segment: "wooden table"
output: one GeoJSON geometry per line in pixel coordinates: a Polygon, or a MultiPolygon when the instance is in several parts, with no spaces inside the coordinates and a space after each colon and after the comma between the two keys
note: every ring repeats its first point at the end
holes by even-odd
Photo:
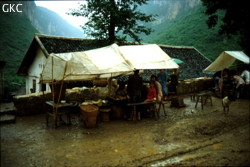
{"type": "Polygon", "coordinates": [[[54,101],[46,101],[45,104],[53,109],[51,110],[50,108],[46,113],[46,121],[47,127],[49,122],[48,119],[49,121],[49,116],[51,116],[53,121],[52,126],[54,128],[58,127],[57,126],[57,122],[58,116],[60,116],[64,114],[67,115],[67,122],[70,124],[71,123],[70,118],[70,113],[68,111],[64,110],[61,110],[67,108],[67,107],[71,107],[74,105],[71,103],[57,103],[59,104],[52,102],[54,101]]]}
{"type": "Polygon", "coordinates": [[[133,120],[137,120],[135,119],[136,117],[136,106],[141,105],[145,105],[152,104],[153,106],[154,114],[156,119],[160,118],[160,113],[159,115],[161,107],[162,106],[164,110],[164,114],[166,117],[165,108],[164,104],[168,103],[164,101],[153,101],[151,102],[144,102],[132,103],[128,103],[127,106],[131,106],[132,108],[131,117],[133,120]],[[159,104],[159,106],[157,109],[156,104],[159,104]]]}

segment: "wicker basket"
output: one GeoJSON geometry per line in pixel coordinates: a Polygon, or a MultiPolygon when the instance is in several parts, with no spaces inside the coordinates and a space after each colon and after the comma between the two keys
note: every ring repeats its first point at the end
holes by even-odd
{"type": "Polygon", "coordinates": [[[97,117],[99,109],[97,106],[93,105],[80,105],[80,107],[83,117],[84,122],[86,127],[91,128],[95,127],[97,122],[97,117]]]}

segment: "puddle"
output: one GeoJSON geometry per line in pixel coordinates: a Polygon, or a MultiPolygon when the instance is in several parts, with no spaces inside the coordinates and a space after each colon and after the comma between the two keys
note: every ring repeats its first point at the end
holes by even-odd
{"type": "Polygon", "coordinates": [[[151,165],[151,167],[160,167],[175,163],[177,163],[183,160],[184,160],[184,159],[177,157],[173,157],[175,158],[172,158],[159,162],[156,163],[151,165]]]}

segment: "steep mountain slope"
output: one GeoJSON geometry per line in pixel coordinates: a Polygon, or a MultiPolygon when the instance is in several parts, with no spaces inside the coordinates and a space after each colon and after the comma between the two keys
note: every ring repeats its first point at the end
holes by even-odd
{"type": "Polygon", "coordinates": [[[200,4],[192,10],[175,19],[176,20],[166,21],[156,26],[151,26],[155,31],[154,33],[144,39],[145,42],[152,43],[172,45],[181,46],[194,46],[202,53],[211,60],[214,60],[222,51],[227,50],[241,50],[240,46],[237,43],[237,36],[230,39],[226,38],[228,37],[218,35],[218,26],[212,29],[208,29],[206,24],[207,16],[203,13],[204,9],[200,4]]]}
{"type": "Polygon", "coordinates": [[[56,36],[75,37],[84,37],[83,32],[79,29],[70,24],[56,13],[48,9],[43,7],[37,6],[36,12],[32,19],[31,18],[32,25],[38,29],[38,31],[44,34],[52,35],[56,36]]]}
{"type": "Polygon", "coordinates": [[[7,3],[12,4],[21,4],[23,5],[19,8],[23,11],[20,13],[5,13],[2,11],[0,11],[0,36],[1,34],[0,43],[0,61],[6,61],[6,65],[4,69],[5,85],[8,89],[14,90],[19,89],[20,86],[24,85],[25,81],[25,77],[20,77],[16,74],[26,52],[27,51],[34,36],[34,33],[39,33],[43,34],[59,36],[78,37],[83,37],[83,34],[81,30],[73,26],[66,21],[54,12],[42,7],[37,7],[33,1],[1,1],[0,3],[1,9],[3,4],[7,3]]]}
{"type": "Polygon", "coordinates": [[[84,36],[82,31],[69,23],[64,19],[56,13],[46,8],[38,6],[33,2],[35,1],[20,1],[23,5],[24,10],[23,11],[23,15],[24,15],[29,19],[32,24],[40,33],[50,35],[58,36],[75,37],[82,37],[84,36]]]}

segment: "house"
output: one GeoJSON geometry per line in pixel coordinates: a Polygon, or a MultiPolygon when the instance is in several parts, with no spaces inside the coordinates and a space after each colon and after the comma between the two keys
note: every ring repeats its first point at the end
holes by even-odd
{"type": "Polygon", "coordinates": [[[5,61],[0,61],[0,103],[4,98],[4,74],[3,69],[4,71],[4,65],[5,67],[6,63],[5,61]]]}
{"type": "MultiPolygon", "coordinates": [[[[17,73],[18,75],[26,77],[26,94],[38,92],[45,90],[50,90],[49,85],[45,85],[40,83],[40,75],[44,67],[47,57],[52,53],[65,53],[70,52],[83,51],[102,47],[108,45],[105,42],[91,39],[74,38],[51,36],[43,35],[39,34],[35,34],[30,46],[21,64],[17,73]]],[[[208,66],[211,62],[201,54],[198,50],[193,47],[178,47],[162,45],[158,45],[171,57],[178,58],[185,62],[181,68],[186,74],[184,79],[191,78],[195,78],[205,76],[202,72],[203,69],[208,66]],[[199,63],[195,62],[199,61],[199,63]]],[[[148,79],[151,71],[146,71],[143,77],[146,81],[148,79]]],[[[118,45],[124,45],[123,43],[118,45]]]]}
{"type": "Polygon", "coordinates": [[[46,59],[51,53],[63,53],[81,51],[88,50],[100,47],[105,45],[100,41],[93,40],[89,39],[71,38],[69,38],[43,35],[39,34],[35,34],[33,39],[27,52],[19,68],[17,73],[19,76],[23,76],[26,77],[26,94],[34,93],[42,91],[46,91],[50,90],[49,85],[44,85],[40,83],[40,75],[45,65],[46,59]]]}

